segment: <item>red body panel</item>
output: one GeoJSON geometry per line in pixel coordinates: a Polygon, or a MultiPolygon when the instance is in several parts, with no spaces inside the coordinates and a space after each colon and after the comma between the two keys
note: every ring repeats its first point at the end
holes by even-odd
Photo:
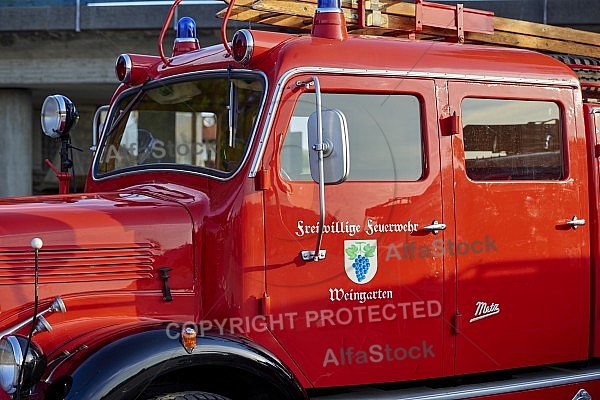
{"type": "MultiPolygon", "coordinates": [[[[292,312],[296,313],[294,330],[287,323],[284,329],[274,329],[273,333],[297,362],[306,367],[305,372],[314,384],[320,387],[426,378],[443,375],[443,348],[452,339],[442,317],[443,291],[443,266],[441,258],[417,256],[416,249],[431,242],[433,235],[421,235],[409,227],[405,232],[392,234],[375,231],[374,226],[393,223],[416,226],[427,224],[442,217],[441,187],[439,165],[430,163],[424,180],[394,184],[389,182],[350,182],[326,188],[327,213],[325,224],[342,224],[337,233],[324,234],[323,247],[327,252],[326,259],[315,263],[302,261],[299,256],[301,250],[313,250],[316,240],[315,232],[306,232],[306,226],[314,226],[318,220],[318,190],[314,182],[288,182],[274,172],[272,187],[265,192],[267,263],[267,283],[274,316],[292,312]],[[376,276],[367,284],[355,285],[345,273],[345,243],[358,243],[362,240],[376,241],[378,263],[376,276]],[[387,362],[357,363],[340,356],[342,349],[353,349],[357,352],[385,352],[385,345],[395,348],[419,346],[429,348],[426,358],[394,363],[394,368],[387,362]],[[378,299],[360,302],[339,299],[341,291],[376,291],[378,299]],[[410,244],[412,254],[401,254],[405,244],[410,244]],[[360,226],[363,230],[355,233],[350,230],[352,226],[360,226]],[[390,293],[391,298],[379,298],[382,291],[390,293]],[[424,204],[428,206],[414,208],[413,204],[424,204]]],[[[429,156],[434,160],[438,159],[436,102],[432,80],[408,80],[372,78],[324,77],[321,84],[337,92],[351,85],[385,93],[397,90],[410,93],[424,93],[423,124],[434,127],[426,139],[429,156]]],[[[281,118],[275,123],[274,132],[284,132],[290,120],[283,118],[295,104],[298,93],[287,89],[282,98],[281,118]]],[[[279,169],[274,158],[268,169],[275,172],[279,169]]],[[[291,82],[307,77],[293,76],[291,82]]]]}
{"type": "MultiPolygon", "coordinates": [[[[589,232],[586,226],[576,229],[569,228],[565,223],[574,216],[588,215],[585,165],[583,158],[571,158],[569,174],[563,181],[475,182],[468,178],[463,167],[465,162],[461,135],[455,135],[453,146],[455,166],[454,170],[456,241],[470,243],[478,238],[487,244],[493,242],[493,251],[487,254],[471,252],[456,255],[458,283],[458,311],[464,318],[461,335],[457,336],[456,370],[457,374],[528,366],[535,360],[541,364],[549,364],[569,360],[585,360],[588,354],[589,316],[589,232]],[[476,320],[478,302],[499,304],[500,313],[492,318],[476,320]]],[[[451,83],[449,89],[451,110],[459,109],[464,97],[477,97],[541,99],[553,99],[566,111],[573,102],[573,91],[541,88],[526,88],[503,85],[494,86],[469,83],[451,83]]],[[[567,154],[586,154],[581,113],[576,113],[573,118],[565,119],[567,154]]]]}
{"type": "Polygon", "coordinates": [[[0,243],[0,285],[16,295],[4,296],[2,300],[2,326],[7,326],[31,313],[33,265],[33,252],[29,244],[33,237],[40,237],[44,243],[39,255],[40,299],[50,299],[60,294],[69,306],[70,317],[64,320],[72,320],[75,313],[96,318],[120,316],[134,318],[141,316],[173,318],[173,309],[163,302],[162,282],[158,268],[167,266],[172,268],[169,284],[175,296],[191,297],[189,302],[183,302],[175,314],[188,317],[193,316],[194,270],[193,262],[192,223],[188,210],[175,202],[153,197],[151,193],[140,190],[120,193],[86,194],[43,198],[5,199],[0,204],[2,223],[0,243]]]}
{"type": "Polygon", "coordinates": [[[591,104],[584,106],[584,114],[586,118],[586,129],[588,152],[588,167],[590,194],[590,199],[591,243],[591,254],[592,266],[591,270],[592,282],[591,315],[591,321],[590,356],[595,357],[600,356],[600,299],[599,294],[596,288],[600,287],[600,272],[598,269],[598,263],[600,259],[600,234],[599,219],[600,211],[599,204],[600,198],[598,194],[600,193],[600,165],[598,161],[600,138],[600,106],[591,104]]]}

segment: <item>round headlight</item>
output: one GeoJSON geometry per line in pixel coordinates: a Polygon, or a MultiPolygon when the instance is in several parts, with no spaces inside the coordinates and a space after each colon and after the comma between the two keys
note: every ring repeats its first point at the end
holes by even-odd
{"type": "Polygon", "coordinates": [[[15,392],[19,386],[19,378],[22,376],[20,387],[21,391],[25,391],[31,388],[41,378],[42,374],[46,367],[47,361],[45,356],[37,344],[31,342],[26,356],[24,356],[25,349],[27,345],[27,338],[20,336],[8,336],[0,339],[0,386],[6,393],[11,394],[15,392]],[[21,374],[21,368],[23,368],[23,372],[21,374]]]}
{"type": "Polygon", "coordinates": [[[15,392],[18,385],[19,374],[23,359],[21,349],[17,339],[15,336],[10,336],[3,338],[0,342],[0,385],[6,393],[11,394],[15,392]]]}
{"type": "Polygon", "coordinates": [[[51,138],[57,138],[68,135],[69,131],[76,125],[79,117],[78,113],[73,104],[67,97],[60,95],[47,96],[42,106],[41,113],[41,126],[44,133],[51,138]]]}

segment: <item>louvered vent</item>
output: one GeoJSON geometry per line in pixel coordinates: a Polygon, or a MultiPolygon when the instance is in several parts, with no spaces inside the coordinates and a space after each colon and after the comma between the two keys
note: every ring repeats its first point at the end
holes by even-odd
{"type": "MultiPolygon", "coordinates": [[[[95,281],[104,280],[129,280],[152,278],[152,266],[154,259],[154,248],[150,243],[144,244],[136,244],[105,246],[94,248],[71,248],[59,249],[45,248],[40,251],[40,274],[42,283],[95,281]]],[[[34,257],[31,250],[4,251],[0,249],[0,285],[10,283],[23,283],[32,281],[34,270],[34,257]]]]}

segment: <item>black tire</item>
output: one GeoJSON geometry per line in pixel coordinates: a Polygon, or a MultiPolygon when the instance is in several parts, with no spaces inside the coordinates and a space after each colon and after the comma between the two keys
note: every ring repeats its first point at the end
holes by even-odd
{"type": "Polygon", "coordinates": [[[148,400],[230,400],[229,398],[216,394],[204,392],[190,391],[182,392],[161,395],[148,400]]]}

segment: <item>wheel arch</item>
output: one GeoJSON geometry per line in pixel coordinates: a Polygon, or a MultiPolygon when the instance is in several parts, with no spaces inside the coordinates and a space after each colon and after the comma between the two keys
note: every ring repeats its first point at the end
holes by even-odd
{"type": "Polygon", "coordinates": [[[164,389],[191,388],[195,390],[206,390],[236,398],[235,393],[247,393],[246,390],[262,391],[272,394],[271,398],[296,400],[307,398],[306,393],[292,373],[272,354],[257,344],[243,338],[215,335],[207,335],[197,338],[197,346],[190,354],[183,347],[176,331],[167,329],[163,326],[130,335],[111,342],[90,354],[78,354],[79,363],[68,372],[54,379],[46,391],[45,400],[123,400],[139,398],[140,393],[153,393],[164,389]]]}

